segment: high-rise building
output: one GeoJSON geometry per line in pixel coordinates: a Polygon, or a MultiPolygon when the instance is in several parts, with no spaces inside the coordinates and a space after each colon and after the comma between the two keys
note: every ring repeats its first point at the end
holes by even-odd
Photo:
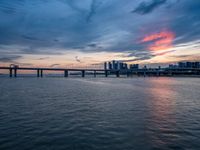
{"type": "Polygon", "coordinates": [[[133,69],[131,70],[135,69],[139,69],[139,64],[130,64],[130,69],[133,69]]]}
{"type": "Polygon", "coordinates": [[[111,71],[112,69],[112,63],[110,62],[108,62],[108,66],[111,71]]]}
{"type": "Polygon", "coordinates": [[[115,69],[115,60],[113,60],[112,63],[112,68],[115,69]]]}
{"type": "Polygon", "coordinates": [[[179,62],[178,64],[178,68],[186,68],[186,63],[184,62],[179,62]]]}
{"type": "Polygon", "coordinates": [[[124,69],[126,69],[127,71],[128,67],[128,66],[125,62],[124,65],[124,69]]]}
{"type": "Polygon", "coordinates": [[[186,62],[186,68],[192,68],[192,62],[186,62]]]}
{"type": "Polygon", "coordinates": [[[119,65],[120,70],[125,68],[123,68],[124,63],[120,62],[119,65]]]}
{"type": "Polygon", "coordinates": [[[106,65],[104,62],[104,70],[106,68],[110,70],[123,70],[128,69],[128,65],[127,64],[120,61],[116,61],[114,60],[110,62],[106,62],[106,65]]]}
{"type": "Polygon", "coordinates": [[[104,62],[104,70],[107,70],[107,62],[104,62]]]}
{"type": "Polygon", "coordinates": [[[167,68],[174,69],[179,67],[175,64],[169,64],[169,67],[167,68]]]}
{"type": "Polygon", "coordinates": [[[200,68],[200,62],[195,62],[195,65],[194,63],[195,68],[200,68]]]}
{"type": "Polygon", "coordinates": [[[200,62],[178,62],[178,68],[200,68],[200,62]]]}

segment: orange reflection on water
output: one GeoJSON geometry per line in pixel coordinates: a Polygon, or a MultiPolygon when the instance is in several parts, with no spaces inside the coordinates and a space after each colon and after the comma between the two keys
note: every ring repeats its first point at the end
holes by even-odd
{"type": "Polygon", "coordinates": [[[166,145],[168,145],[170,140],[175,141],[177,141],[177,135],[175,134],[176,130],[176,98],[177,94],[175,90],[173,89],[176,81],[172,78],[159,78],[155,79],[152,79],[147,81],[149,85],[149,86],[146,91],[149,96],[148,106],[150,111],[147,124],[148,124],[148,133],[152,141],[152,144],[156,147],[166,147],[166,145]]]}
{"type": "Polygon", "coordinates": [[[164,119],[169,114],[173,111],[175,103],[176,97],[175,99],[176,93],[172,88],[173,86],[173,82],[177,82],[172,79],[174,78],[159,78],[157,79],[148,80],[148,82],[150,86],[151,87],[147,89],[148,94],[150,97],[150,105],[152,108],[150,109],[154,111],[152,112],[155,117],[157,117],[157,119],[164,119]]]}

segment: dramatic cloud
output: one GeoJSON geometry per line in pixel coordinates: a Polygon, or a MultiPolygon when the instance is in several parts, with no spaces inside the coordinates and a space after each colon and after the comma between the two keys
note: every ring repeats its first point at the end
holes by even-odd
{"type": "Polygon", "coordinates": [[[97,9],[101,4],[101,2],[99,2],[96,0],[92,0],[90,8],[90,10],[86,19],[87,22],[90,22],[93,15],[95,15],[97,9]]]}
{"type": "Polygon", "coordinates": [[[172,53],[173,52],[175,52],[175,50],[169,50],[171,51],[167,51],[155,53],[141,52],[139,52],[131,53],[127,55],[123,55],[122,57],[127,58],[135,57],[136,58],[128,59],[123,59],[119,61],[126,62],[133,62],[138,61],[149,60],[154,57],[159,56],[161,56],[172,53]]]}
{"type": "Polygon", "coordinates": [[[37,59],[39,60],[45,60],[50,58],[48,57],[43,57],[41,58],[37,59]]]}
{"type": "Polygon", "coordinates": [[[167,49],[172,48],[172,43],[175,38],[175,34],[173,32],[169,31],[163,31],[158,33],[157,33],[146,36],[141,40],[141,43],[149,42],[153,42],[153,43],[149,45],[148,49],[151,50],[155,51],[159,50],[163,50],[167,49]]]}
{"type": "Polygon", "coordinates": [[[16,63],[16,60],[22,57],[20,56],[8,56],[6,57],[5,55],[4,57],[0,57],[0,62],[7,62],[16,63]]]}
{"type": "Polygon", "coordinates": [[[141,2],[139,6],[132,11],[134,13],[143,14],[141,15],[146,14],[151,12],[158,7],[166,2],[168,0],[153,0],[149,2],[141,2]]]}
{"type": "MultiPolygon", "coordinates": [[[[135,61],[151,60],[155,58],[160,54],[155,54],[155,52],[163,53],[162,58],[170,54],[162,51],[170,51],[176,49],[176,51],[170,52],[177,55],[188,55],[195,54],[199,52],[200,43],[195,42],[200,40],[200,1],[198,0],[135,0],[47,0],[0,0],[0,53],[1,63],[16,61],[12,56],[19,56],[23,57],[25,62],[31,60],[37,63],[42,62],[48,62],[58,56],[63,56],[62,59],[58,59],[52,62],[58,64],[65,62],[69,63],[80,62],[79,56],[85,62],[83,55],[91,56],[94,53],[104,53],[104,57],[98,58],[98,54],[86,61],[92,64],[97,60],[102,62],[109,59],[115,59],[115,54],[130,54],[129,59],[135,61]],[[51,59],[39,59],[49,57],[50,55],[51,59]],[[192,50],[187,48],[192,46],[192,50]],[[113,53],[113,56],[108,55],[113,53]]],[[[123,57],[119,57],[118,59],[123,59],[123,57]]],[[[159,61],[163,61],[160,57],[159,61]]]]}
{"type": "Polygon", "coordinates": [[[51,68],[56,67],[60,66],[60,64],[59,64],[53,64],[48,67],[53,67],[51,68]]]}

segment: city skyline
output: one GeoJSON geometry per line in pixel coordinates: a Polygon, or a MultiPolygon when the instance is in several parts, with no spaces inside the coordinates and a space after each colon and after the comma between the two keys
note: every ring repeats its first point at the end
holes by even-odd
{"type": "Polygon", "coordinates": [[[200,45],[200,2],[196,1],[181,0],[144,0],[140,1],[122,0],[87,0],[83,1],[77,0],[51,0],[53,1],[41,0],[30,1],[28,0],[17,1],[9,0],[1,0],[0,5],[0,65],[5,66],[14,63],[23,66],[66,67],[66,66],[81,67],[89,66],[96,67],[102,66],[105,61],[117,60],[130,64],[149,64],[153,66],[165,66],[171,63],[182,61],[200,61],[200,53],[199,49],[200,45]]]}

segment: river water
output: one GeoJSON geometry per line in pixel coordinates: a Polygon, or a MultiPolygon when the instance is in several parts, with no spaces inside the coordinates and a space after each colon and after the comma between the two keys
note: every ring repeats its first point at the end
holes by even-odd
{"type": "Polygon", "coordinates": [[[21,77],[16,79],[0,78],[0,150],[21,150],[25,149],[28,150],[32,149],[37,150],[57,150],[61,149],[72,150],[176,150],[196,150],[200,149],[200,78],[167,78],[163,77],[159,78],[86,78],[25,78],[21,77]]]}

